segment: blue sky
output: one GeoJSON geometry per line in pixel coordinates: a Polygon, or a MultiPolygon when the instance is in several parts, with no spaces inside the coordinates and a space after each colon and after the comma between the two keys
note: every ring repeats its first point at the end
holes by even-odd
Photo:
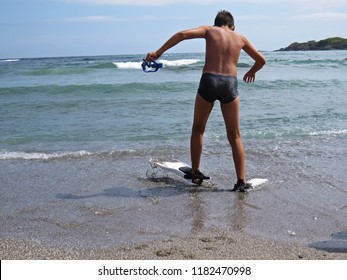
{"type": "MultiPolygon", "coordinates": [[[[143,54],[158,48],[176,31],[204,25],[212,25],[217,11],[221,9],[227,9],[234,15],[236,30],[245,35],[259,50],[274,50],[286,46],[295,41],[302,42],[310,40],[318,40],[337,36],[347,38],[347,0],[339,0],[210,0],[0,0],[0,58],[46,57],[53,56],[105,55],[130,54],[143,54]]],[[[170,52],[204,52],[204,40],[185,41],[170,52]]]]}

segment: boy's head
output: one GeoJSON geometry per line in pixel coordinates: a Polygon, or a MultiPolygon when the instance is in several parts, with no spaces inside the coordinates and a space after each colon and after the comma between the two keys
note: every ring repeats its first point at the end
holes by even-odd
{"type": "Polygon", "coordinates": [[[214,25],[219,27],[224,26],[228,26],[229,28],[234,27],[234,19],[230,12],[229,12],[225,10],[220,10],[222,11],[219,11],[215,19],[214,24],[214,25]]]}

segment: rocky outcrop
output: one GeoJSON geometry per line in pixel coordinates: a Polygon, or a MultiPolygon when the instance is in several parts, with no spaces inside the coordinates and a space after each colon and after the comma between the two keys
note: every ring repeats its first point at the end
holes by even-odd
{"type": "Polygon", "coordinates": [[[334,37],[318,41],[310,41],[303,43],[299,43],[297,42],[293,43],[287,47],[280,49],[276,51],[298,51],[319,50],[347,50],[347,39],[342,38],[338,37],[334,37]]]}

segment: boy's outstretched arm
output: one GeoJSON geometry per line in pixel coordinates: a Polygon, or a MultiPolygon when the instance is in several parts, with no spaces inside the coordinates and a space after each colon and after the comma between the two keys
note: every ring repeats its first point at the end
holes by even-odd
{"type": "Polygon", "coordinates": [[[149,52],[146,57],[146,60],[153,60],[157,59],[166,51],[179,43],[184,40],[198,38],[204,38],[206,33],[207,28],[206,26],[202,26],[197,28],[181,31],[175,34],[162,45],[157,51],[153,52],[149,52]]]}
{"type": "Polygon", "coordinates": [[[249,83],[254,82],[255,80],[255,75],[257,71],[258,71],[265,65],[266,61],[265,59],[254,47],[246,38],[244,38],[244,42],[245,44],[243,48],[243,49],[250,57],[254,59],[255,62],[252,68],[244,75],[243,80],[244,82],[249,83]]]}

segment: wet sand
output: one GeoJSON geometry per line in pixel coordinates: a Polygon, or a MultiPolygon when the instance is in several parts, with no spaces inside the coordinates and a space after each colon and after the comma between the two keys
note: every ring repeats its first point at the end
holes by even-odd
{"type": "Polygon", "coordinates": [[[266,240],[245,235],[236,234],[229,232],[212,232],[183,238],[177,237],[159,241],[149,242],[126,246],[119,248],[88,250],[65,249],[45,246],[39,244],[33,241],[27,241],[18,239],[0,238],[0,259],[5,260],[50,260],[48,259],[63,260],[83,259],[92,260],[108,260],[112,259],[127,260],[205,260],[213,259],[228,260],[328,260],[347,260],[347,253],[334,253],[322,251],[301,246],[266,240]]]}
{"type": "MultiPolygon", "coordinates": [[[[223,171],[230,162],[211,153],[202,166],[208,166],[213,180],[200,188],[189,187],[184,179],[161,174],[151,177],[147,155],[130,155],[126,153],[115,157],[52,160],[48,161],[4,161],[0,163],[0,173],[2,181],[0,196],[1,213],[0,218],[0,259],[7,259],[347,259],[346,192],[338,189],[331,190],[319,185],[302,187],[304,176],[299,181],[288,177],[298,168],[291,163],[283,167],[289,172],[281,177],[274,170],[268,178],[269,182],[260,189],[248,194],[232,193],[229,174],[223,171]]],[[[256,175],[261,162],[254,160],[248,167],[249,173],[256,175]]]]}

